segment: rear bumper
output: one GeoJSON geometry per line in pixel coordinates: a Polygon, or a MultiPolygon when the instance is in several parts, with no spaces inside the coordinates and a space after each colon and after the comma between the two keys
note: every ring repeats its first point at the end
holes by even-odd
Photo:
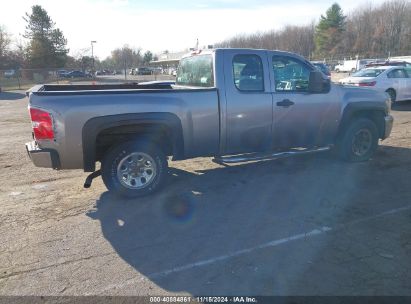
{"type": "Polygon", "coordinates": [[[393,125],[394,119],[391,115],[386,115],[384,119],[385,119],[385,126],[384,135],[382,139],[385,139],[389,137],[391,133],[393,125]]]}
{"type": "Polygon", "coordinates": [[[37,145],[35,141],[33,141],[25,144],[28,155],[35,166],[40,167],[58,169],[60,169],[60,161],[58,153],[55,150],[51,149],[42,149],[37,145]]]}

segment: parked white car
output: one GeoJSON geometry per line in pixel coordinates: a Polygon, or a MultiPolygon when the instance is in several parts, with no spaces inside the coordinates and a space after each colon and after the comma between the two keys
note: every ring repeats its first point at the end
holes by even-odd
{"type": "Polygon", "coordinates": [[[411,100],[411,77],[403,67],[395,66],[380,66],[378,67],[365,68],[359,71],[346,78],[341,79],[339,82],[344,85],[348,85],[372,88],[375,88],[376,90],[386,92],[390,95],[392,102],[404,100],[411,100]]]}

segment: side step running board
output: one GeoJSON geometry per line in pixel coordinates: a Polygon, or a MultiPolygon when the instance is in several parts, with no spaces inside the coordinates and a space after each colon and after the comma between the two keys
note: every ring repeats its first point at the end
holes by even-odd
{"type": "Polygon", "coordinates": [[[218,164],[237,163],[252,161],[266,160],[284,158],[292,156],[307,154],[321,152],[329,151],[331,148],[331,146],[327,146],[325,147],[321,147],[308,149],[296,150],[292,150],[288,151],[269,154],[264,154],[258,153],[248,154],[229,156],[218,157],[214,157],[213,162],[218,164]]]}

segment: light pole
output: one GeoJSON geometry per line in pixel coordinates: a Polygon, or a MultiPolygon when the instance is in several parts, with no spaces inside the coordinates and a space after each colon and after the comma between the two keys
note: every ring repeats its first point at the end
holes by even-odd
{"type": "Polygon", "coordinates": [[[97,42],[98,41],[91,41],[91,45],[92,59],[92,73],[94,77],[95,69],[95,63],[93,49],[93,44],[97,42]]]}
{"type": "Polygon", "coordinates": [[[125,82],[127,79],[127,63],[126,61],[125,50],[123,46],[122,51],[123,58],[124,68],[124,72],[125,82]]]}

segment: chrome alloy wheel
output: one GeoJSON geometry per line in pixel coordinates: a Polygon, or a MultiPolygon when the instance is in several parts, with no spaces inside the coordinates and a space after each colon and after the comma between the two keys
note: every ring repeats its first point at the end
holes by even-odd
{"type": "Polygon", "coordinates": [[[359,156],[363,156],[367,153],[368,153],[372,146],[372,135],[369,129],[359,129],[355,134],[352,140],[352,151],[355,155],[359,156]]]}
{"type": "Polygon", "coordinates": [[[119,163],[117,167],[117,175],[118,179],[122,185],[130,189],[141,189],[147,187],[154,179],[157,173],[157,167],[155,162],[152,157],[145,153],[139,152],[133,152],[122,159],[119,163]]]}

